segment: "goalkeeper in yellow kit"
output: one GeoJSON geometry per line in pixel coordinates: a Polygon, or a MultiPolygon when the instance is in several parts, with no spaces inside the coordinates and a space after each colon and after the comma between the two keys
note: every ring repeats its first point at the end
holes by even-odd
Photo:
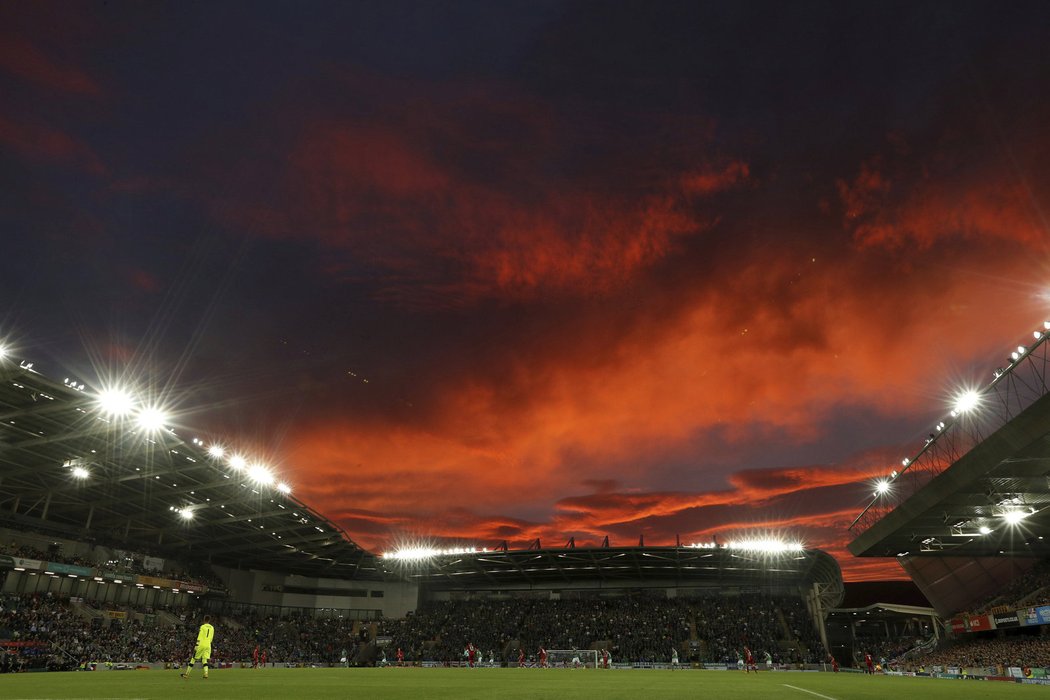
{"type": "Polygon", "coordinates": [[[214,636],[214,629],[210,622],[210,615],[205,615],[202,623],[199,629],[195,650],[193,655],[189,661],[187,666],[185,672],[181,674],[181,678],[188,679],[195,663],[198,659],[201,660],[203,669],[203,678],[207,679],[209,671],[209,663],[211,655],[211,647],[214,636]]]}

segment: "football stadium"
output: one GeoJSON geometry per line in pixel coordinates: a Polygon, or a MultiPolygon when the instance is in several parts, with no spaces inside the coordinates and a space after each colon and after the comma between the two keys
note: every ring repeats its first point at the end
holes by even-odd
{"type": "Polygon", "coordinates": [[[0,700],[505,700],[1050,698],[1050,83],[1050,3],[1045,0],[864,2],[753,0],[209,0],[8,0],[0,15],[0,700]]]}
{"type": "Polygon", "coordinates": [[[5,352],[0,369],[0,492],[3,683],[6,697],[222,697],[490,697],[633,697],[647,691],[673,698],[703,692],[729,698],[775,694],[839,698],[884,697],[891,693],[964,696],[978,686],[944,680],[981,680],[981,694],[1025,692],[1021,686],[1050,684],[1045,625],[1050,624],[1043,508],[1050,499],[1050,394],[1047,390],[1049,321],[981,386],[964,393],[915,453],[875,484],[871,501],[852,524],[854,555],[896,558],[915,584],[910,600],[884,588],[847,593],[839,565],[830,554],[792,542],[770,539],[627,546],[577,547],[573,539],[552,546],[536,540],[527,548],[442,548],[415,543],[384,553],[366,551],[336,524],[300,500],[259,461],[207,437],[181,434],[167,424],[165,416],[128,391],[48,378],[28,360],[5,352]]]}

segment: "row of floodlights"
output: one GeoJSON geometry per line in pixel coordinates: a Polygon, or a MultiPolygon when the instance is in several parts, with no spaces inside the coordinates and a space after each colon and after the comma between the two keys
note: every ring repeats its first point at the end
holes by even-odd
{"type": "MultiPolygon", "coordinates": [[[[97,406],[106,419],[133,418],[138,427],[148,432],[173,431],[166,427],[170,422],[170,415],[161,407],[154,405],[140,407],[131,393],[119,387],[111,387],[100,392],[96,397],[97,406]]],[[[245,472],[250,479],[259,485],[272,486],[284,494],[291,494],[291,488],[287,483],[277,481],[275,475],[266,467],[258,463],[250,464],[241,455],[232,455],[227,463],[230,468],[239,472],[245,472]]],[[[71,475],[79,479],[87,479],[91,473],[82,465],[68,462],[63,466],[72,467],[71,475]]],[[[217,459],[223,459],[226,454],[226,449],[217,443],[207,447],[208,454],[217,459]]],[[[63,383],[66,387],[78,391],[85,391],[85,385],[67,377],[63,383]]],[[[5,346],[0,345],[0,361],[9,357],[9,352],[5,346]]],[[[34,364],[24,361],[19,364],[24,369],[31,370],[34,364]]],[[[205,446],[203,441],[194,438],[193,443],[201,447],[205,446]]]]}
{"type": "MultiPolygon", "coordinates": [[[[154,432],[165,430],[170,418],[166,411],[156,406],[147,406],[137,409],[137,402],[131,394],[119,388],[112,388],[100,392],[97,397],[97,405],[105,416],[112,418],[121,418],[133,416],[138,426],[144,430],[154,432]]],[[[245,473],[251,480],[260,485],[275,487],[282,494],[291,494],[291,488],[287,483],[277,481],[275,475],[266,466],[256,463],[249,464],[243,456],[234,454],[227,461],[227,465],[233,470],[245,473]]],[[[217,443],[207,447],[208,454],[214,458],[221,459],[226,457],[226,449],[217,443]]],[[[204,448],[206,443],[194,437],[193,443],[204,448]]],[[[76,385],[76,389],[81,390],[84,385],[76,385]]],[[[86,472],[81,478],[87,477],[86,472]]]]}
{"type": "MultiPolygon", "coordinates": [[[[747,552],[770,553],[795,553],[805,551],[805,546],[799,542],[789,542],[773,539],[747,539],[728,542],[724,544],[710,543],[695,543],[683,546],[698,549],[721,549],[747,552]]],[[[465,547],[461,548],[441,548],[415,546],[404,548],[382,554],[384,559],[403,561],[421,561],[444,556],[482,554],[490,552],[488,548],[465,547]]]]}
{"type": "MultiPolygon", "coordinates": [[[[1030,507],[1027,509],[1018,509],[1016,508],[1004,511],[996,516],[1003,519],[1006,524],[1014,526],[1018,524],[1025,519],[1036,512],[1035,508],[1030,507]]],[[[995,529],[982,524],[978,529],[979,534],[983,535],[987,535],[992,533],[995,529]]]]}
{"type": "MultiPolygon", "coordinates": [[[[979,407],[981,400],[981,393],[976,390],[967,390],[956,396],[950,415],[954,419],[979,407]]],[[[876,498],[889,492],[893,482],[900,475],[895,469],[888,478],[876,481],[873,496],[876,498]]],[[[1010,365],[1015,364],[1028,354],[1030,348],[1020,344],[1010,355],[1010,365]]],[[[1033,331],[1033,337],[1037,342],[1045,339],[1050,331],[1050,321],[1043,321],[1043,330],[1033,331]]],[[[936,433],[931,433],[925,443],[929,445],[935,438],[937,433],[941,433],[948,427],[944,421],[939,421],[935,427],[936,433]]],[[[995,370],[993,384],[1005,374],[1005,369],[1000,368],[995,370]]],[[[903,467],[907,468],[913,460],[905,457],[901,462],[903,467]]]]}
{"type": "Polygon", "coordinates": [[[721,544],[712,542],[702,543],[693,543],[685,546],[690,548],[703,549],[720,549],[764,553],[784,553],[801,552],[805,550],[804,544],[797,542],[791,542],[775,539],[746,539],[742,540],[731,541],[721,544]]]}
{"type": "MultiPolygon", "coordinates": [[[[286,494],[291,494],[291,487],[283,482],[277,482],[273,473],[266,466],[256,463],[249,463],[242,455],[232,454],[226,461],[227,465],[232,469],[238,472],[244,472],[253,481],[260,485],[273,486],[280,492],[286,494]]],[[[227,459],[227,449],[220,444],[214,443],[206,448],[209,455],[216,459],[227,459]]],[[[204,448],[204,441],[194,438],[193,443],[204,448]]]]}
{"type": "Polygon", "coordinates": [[[490,551],[486,548],[443,548],[421,547],[407,547],[391,552],[387,552],[383,554],[383,559],[388,559],[404,561],[420,561],[435,558],[441,556],[474,554],[487,553],[490,551]]]}

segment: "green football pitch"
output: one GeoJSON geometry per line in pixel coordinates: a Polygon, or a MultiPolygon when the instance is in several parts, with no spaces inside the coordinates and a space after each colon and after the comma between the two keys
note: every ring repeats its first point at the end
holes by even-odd
{"type": "Polygon", "coordinates": [[[925,699],[1004,698],[1050,698],[1050,688],[1001,682],[816,673],[764,672],[757,675],[736,672],[637,670],[437,669],[399,668],[371,669],[241,669],[212,671],[209,680],[202,679],[199,668],[189,680],[181,679],[177,671],[107,671],[0,675],[0,699],[131,699],[135,698],[199,700],[349,698],[423,699],[564,700],[659,700],[675,698],[741,698],[797,700],[925,699]]]}

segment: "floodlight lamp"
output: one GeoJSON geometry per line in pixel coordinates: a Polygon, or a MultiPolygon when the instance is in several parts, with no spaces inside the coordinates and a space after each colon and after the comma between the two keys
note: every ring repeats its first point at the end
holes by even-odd
{"type": "Polygon", "coordinates": [[[1035,340],[1039,340],[1043,337],[1043,333],[1042,332],[1037,330],[1033,332],[1033,336],[1035,340]]]}
{"type": "Polygon", "coordinates": [[[1020,355],[1016,352],[1012,352],[1010,356],[1011,360],[1015,362],[1020,358],[1020,355]]]}
{"type": "Polygon", "coordinates": [[[727,543],[726,548],[753,552],[766,553],[798,552],[804,550],[804,544],[793,542],[786,542],[774,539],[746,539],[727,543]]]}
{"type": "Polygon", "coordinates": [[[979,533],[982,535],[987,535],[991,533],[992,529],[986,526],[980,526],[979,529],[979,533]]]}
{"type": "Polygon", "coordinates": [[[970,411],[977,407],[981,396],[975,390],[968,390],[957,396],[954,407],[956,412],[963,413],[970,411]]]}
{"type": "Polygon", "coordinates": [[[910,464],[910,460],[909,458],[906,458],[902,459],[902,465],[906,467],[907,466],[910,464]]]}
{"type": "Polygon", "coordinates": [[[1021,345],[1017,347],[1017,352],[1019,355],[1023,355],[1027,352],[1027,348],[1025,346],[1021,345]]]}
{"type": "Polygon", "coordinates": [[[140,427],[148,431],[158,431],[163,429],[168,420],[167,414],[159,408],[152,407],[140,411],[137,417],[137,422],[140,427]]]}
{"type": "Polygon", "coordinates": [[[80,466],[75,466],[71,472],[73,476],[79,479],[85,479],[91,474],[88,470],[80,466]]]}
{"type": "Polygon", "coordinates": [[[1001,514],[1003,518],[1008,524],[1015,525],[1019,523],[1029,515],[1028,512],[1021,510],[1010,510],[1001,514]]]}
{"type": "Polygon", "coordinates": [[[110,416],[124,416],[131,412],[134,405],[134,401],[130,393],[122,389],[116,388],[104,390],[98,397],[98,403],[103,412],[110,416]]]}
{"type": "Polygon", "coordinates": [[[286,495],[291,493],[291,487],[287,484],[283,482],[279,482],[276,487],[278,491],[286,495]]]}
{"type": "Polygon", "coordinates": [[[230,460],[229,464],[233,468],[239,470],[245,469],[247,465],[246,460],[242,456],[238,455],[234,455],[230,460]]]}
{"type": "Polygon", "coordinates": [[[436,549],[427,547],[408,547],[392,552],[383,553],[384,558],[406,561],[420,561],[435,557],[440,552],[436,549]]]}
{"type": "Polygon", "coordinates": [[[6,358],[8,354],[8,352],[5,346],[1,345],[0,346],[0,360],[2,360],[6,358]]]}
{"type": "Polygon", "coordinates": [[[274,476],[266,467],[258,464],[256,464],[249,467],[248,474],[251,479],[258,483],[268,485],[274,483],[274,476]]]}
{"type": "Polygon", "coordinates": [[[876,494],[884,494],[888,492],[890,488],[890,483],[886,480],[879,480],[876,485],[876,494]]]}
{"type": "Polygon", "coordinates": [[[218,458],[222,458],[225,454],[225,450],[222,446],[217,444],[212,444],[208,449],[208,453],[212,456],[218,458]]]}
{"type": "Polygon", "coordinates": [[[1043,324],[1044,329],[1046,330],[1050,330],[1050,321],[1044,321],[1043,324]]]}
{"type": "Polygon", "coordinates": [[[191,520],[194,518],[194,514],[192,510],[186,509],[181,509],[179,512],[180,517],[185,520],[191,520]]]}

